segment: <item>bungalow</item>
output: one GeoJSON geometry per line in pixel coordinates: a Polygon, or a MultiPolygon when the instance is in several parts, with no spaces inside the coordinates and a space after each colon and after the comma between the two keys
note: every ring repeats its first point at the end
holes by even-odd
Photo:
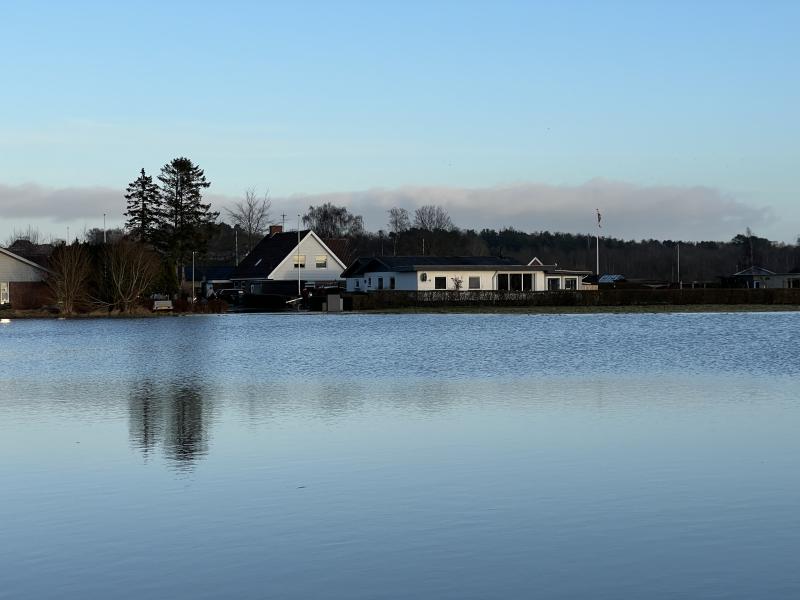
{"type": "MultiPolygon", "coordinates": [[[[34,308],[29,301],[32,297],[41,297],[44,286],[44,281],[49,271],[43,266],[16,254],[0,246],[0,305],[11,304],[19,308],[34,308]]],[[[41,305],[41,302],[35,303],[41,305]]]]}
{"type": "Polygon", "coordinates": [[[281,226],[271,226],[269,234],[261,240],[233,271],[230,278],[235,288],[243,289],[248,293],[258,293],[263,286],[272,282],[288,282],[302,280],[306,285],[335,282],[339,281],[341,272],[346,266],[336,254],[317,234],[310,230],[284,232],[281,226]]]}
{"type": "Polygon", "coordinates": [[[582,279],[591,272],[585,271],[558,269],[556,265],[545,265],[536,258],[526,265],[512,259],[485,256],[469,257],[447,256],[443,257],[425,256],[380,256],[369,258],[359,258],[342,273],[341,277],[346,280],[346,289],[350,292],[367,292],[381,290],[425,291],[430,290],[452,290],[475,291],[482,290],[515,291],[575,290],[584,289],[582,279]]]}
{"type": "Polygon", "coordinates": [[[794,269],[794,271],[789,273],[778,273],[759,266],[751,266],[730,276],[722,278],[724,287],[749,288],[755,289],[764,288],[775,288],[780,289],[785,288],[796,289],[800,288],[800,269],[794,269]]]}

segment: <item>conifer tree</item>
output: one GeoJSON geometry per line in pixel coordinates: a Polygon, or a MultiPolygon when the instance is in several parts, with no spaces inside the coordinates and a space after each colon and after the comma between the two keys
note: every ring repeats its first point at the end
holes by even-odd
{"type": "Polygon", "coordinates": [[[210,186],[202,169],[186,157],[178,157],[163,166],[159,176],[162,211],[157,239],[159,249],[179,268],[190,260],[193,251],[201,253],[205,251],[211,227],[220,213],[209,210],[211,205],[202,203],[202,191],[210,186]]]}
{"type": "Polygon", "coordinates": [[[162,214],[161,195],[158,187],[153,181],[152,176],[146,175],[145,170],[141,169],[139,177],[128,185],[125,196],[127,203],[127,210],[125,214],[128,218],[125,226],[133,238],[142,242],[153,242],[157,231],[160,226],[162,214]]]}

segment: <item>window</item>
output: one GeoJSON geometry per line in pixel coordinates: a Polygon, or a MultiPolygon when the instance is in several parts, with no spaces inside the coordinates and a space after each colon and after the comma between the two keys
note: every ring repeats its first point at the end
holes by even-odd
{"type": "Polygon", "coordinates": [[[426,272],[425,274],[424,272],[420,274],[420,281],[422,282],[426,282],[428,278],[426,272]]]}
{"type": "Polygon", "coordinates": [[[560,290],[560,279],[558,278],[548,278],[547,281],[547,289],[550,291],[556,291],[560,290]]]}
{"type": "Polygon", "coordinates": [[[533,278],[531,273],[527,273],[523,274],[523,291],[531,291],[532,289],[532,282],[533,278]]]}
{"type": "Polygon", "coordinates": [[[315,257],[315,268],[319,269],[323,269],[327,268],[327,255],[318,255],[316,256],[315,257]]]}
{"type": "Polygon", "coordinates": [[[395,277],[390,277],[390,289],[392,289],[392,290],[396,288],[396,284],[395,277]]]}
{"type": "Polygon", "coordinates": [[[800,288],[800,279],[795,278],[791,278],[787,280],[787,287],[790,288],[797,289],[795,288],[800,288]]]}
{"type": "Polygon", "coordinates": [[[510,282],[510,289],[513,291],[522,291],[522,274],[511,274],[509,278],[510,282]]]}
{"type": "Polygon", "coordinates": [[[470,276],[468,281],[468,285],[469,289],[480,289],[480,277],[478,276],[470,276]]]}
{"type": "Polygon", "coordinates": [[[446,277],[435,277],[435,289],[439,290],[443,290],[446,289],[446,281],[447,281],[446,277]]]}
{"type": "Polygon", "coordinates": [[[361,280],[357,279],[355,281],[355,288],[358,289],[360,288],[360,281],[361,280]]]}
{"type": "Polygon", "coordinates": [[[577,278],[565,278],[564,283],[564,289],[567,290],[577,290],[577,278]]]}
{"type": "Polygon", "coordinates": [[[380,290],[384,289],[384,279],[383,277],[379,277],[378,280],[378,289],[380,290]]]}
{"type": "Polygon", "coordinates": [[[294,261],[294,267],[295,269],[300,268],[305,268],[306,259],[306,255],[294,255],[293,259],[294,261]]]}
{"type": "Polygon", "coordinates": [[[509,288],[509,274],[499,274],[497,277],[497,289],[501,291],[507,291],[509,288]]]}
{"type": "Polygon", "coordinates": [[[367,281],[367,287],[372,287],[372,280],[370,276],[367,281]]]}
{"type": "Polygon", "coordinates": [[[8,282],[2,282],[0,285],[0,304],[6,304],[10,303],[9,284],[8,282]]]}

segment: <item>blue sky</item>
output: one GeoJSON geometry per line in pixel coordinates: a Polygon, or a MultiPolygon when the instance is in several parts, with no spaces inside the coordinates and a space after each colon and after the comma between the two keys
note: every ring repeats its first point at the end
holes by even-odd
{"type": "Polygon", "coordinates": [[[220,207],[250,186],[270,191],[277,209],[294,214],[312,202],[334,198],[364,213],[371,228],[383,227],[386,204],[417,205],[436,198],[448,207],[458,225],[588,230],[596,203],[603,203],[610,233],[624,237],[731,237],[745,224],[772,238],[793,241],[800,233],[800,209],[797,202],[800,125],[800,3],[796,2],[668,2],[376,2],[4,3],[0,49],[0,235],[33,222],[58,234],[66,223],[93,226],[105,211],[111,222],[122,221],[120,191],[143,167],[155,173],[171,157],[187,154],[207,171],[214,203],[220,207]],[[705,203],[690,224],[686,215],[696,203],[705,203]],[[659,223],[647,222],[655,207],[660,207],[659,223]],[[493,212],[494,202],[513,204],[493,212]]]}

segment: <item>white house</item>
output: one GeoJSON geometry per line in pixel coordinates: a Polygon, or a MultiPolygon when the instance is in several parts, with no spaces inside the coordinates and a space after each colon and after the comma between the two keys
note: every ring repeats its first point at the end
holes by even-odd
{"type": "Polygon", "coordinates": [[[44,267],[28,259],[18,255],[0,246],[0,305],[13,303],[14,284],[30,284],[43,282],[47,276],[48,270],[44,267]]]}
{"type": "Polygon", "coordinates": [[[271,226],[269,235],[262,239],[234,270],[230,277],[235,287],[244,289],[249,292],[255,292],[255,285],[270,282],[288,282],[301,280],[307,285],[340,281],[340,275],[346,266],[329,245],[312,230],[283,232],[281,226],[271,226]]]}
{"type": "Polygon", "coordinates": [[[745,287],[755,289],[763,288],[772,289],[781,289],[785,288],[794,289],[800,289],[800,269],[787,273],[778,273],[759,266],[752,266],[748,268],[740,271],[727,278],[728,283],[736,287],[745,287]]]}
{"type": "Polygon", "coordinates": [[[370,258],[359,258],[341,274],[346,281],[346,290],[352,292],[365,292],[381,290],[402,290],[411,291],[444,290],[476,291],[480,290],[515,291],[580,290],[584,288],[581,280],[591,271],[577,271],[558,269],[556,265],[545,265],[535,258],[528,264],[521,264],[509,258],[485,257],[382,256],[370,258]]]}

